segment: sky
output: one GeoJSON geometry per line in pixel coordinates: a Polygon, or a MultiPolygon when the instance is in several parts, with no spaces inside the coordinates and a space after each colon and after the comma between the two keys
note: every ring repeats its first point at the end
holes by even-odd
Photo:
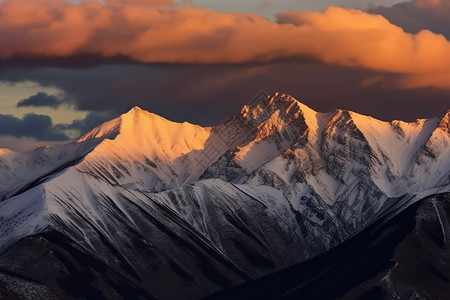
{"type": "Polygon", "coordinates": [[[388,121],[395,119],[407,121],[441,115],[450,107],[450,0],[415,0],[406,2],[395,0],[322,0],[230,1],[208,0],[106,0],[101,1],[59,0],[2,0],[0,4],[0,147],[26,152],[38,146],[70,142],[105,121],[124,113],[136,105],[174,121],[212,126],[250,101],[261,91],[268,93],[281,92],[289,94],[315,110],[325,112],[336,108],[347,109],[388,121]]]}

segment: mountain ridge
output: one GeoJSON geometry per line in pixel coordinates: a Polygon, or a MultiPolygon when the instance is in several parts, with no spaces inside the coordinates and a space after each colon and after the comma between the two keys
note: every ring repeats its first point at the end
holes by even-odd
{"type": "Polygon", "coordinates": [[[288,95],[278,93],[245,106],[213,127],[173,122],[135,107],[128,112],[95,128],[77,141],[65,145],[39,149],[26,153],[11,153],[0,156],[0,255],[0,268],[36,280],[43,278],[40,269],[25,270],[29,263],[40,260],[30,252],[26,262],[13,251],[28,251],[23,245],[37,236],[48,242],[31,247],[39,253],[48,247],[49,251],[45,256],[60,272],[43,283],[63,298],[74,294],[55,282],[70,280],[81,270],[87,270],[95,280],[89,288],[116,299],[119,292],[110,282],[130,287],[158,298],[175,299],[185,294],[196,298],[282,269],[307,260],[335,247],[383,217],[393,218],[406,208],[424,197],[450,191],[450,150],[449,111],[441,117],[407,123],[399,121],[385,122],[344,110],[336,110],[326,113],[316,112],[288,95]],[[107,280],[100,275],[99,265],[109,265],[107,280]],[[52,234],[63,236],[65,242],[60,244],[51,238],[52,234]],[[180,288],[170,290],[169,282],[180,288]],[[22,259],[24,265],[10,263],[22,259]],[[81,257],[73,257],[74,248],[81,257]]]}

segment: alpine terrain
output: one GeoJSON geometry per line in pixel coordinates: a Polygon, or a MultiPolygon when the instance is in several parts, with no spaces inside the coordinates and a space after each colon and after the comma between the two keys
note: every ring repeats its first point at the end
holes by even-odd
{"type": "Polygon", "coordinates": [[[371,299],[443,299],[450,294],[450,110],[437,117],[408,123],[400,121],[385,122],[350,111],[336,110],[326,113],[316,112],[288,95],[277,93],[247,105],[214,127],[203,127],[187,123],[176,123],[136,107],[116,118],[97,127],[75,142],[59,146],[41,147],[23,154],[0,148],[0,298],[16,299],[196,299],[207,297],[214,299],[316,299],[365,297],[371,299]]]}

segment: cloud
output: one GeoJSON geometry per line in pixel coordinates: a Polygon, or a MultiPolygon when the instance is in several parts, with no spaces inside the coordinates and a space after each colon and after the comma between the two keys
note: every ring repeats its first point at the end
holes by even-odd
{"type": "Polygon", "coordinates": [[[30,80],[57,87],[76,102],[78,108],[84,111],[99,111],[110,110],[118,114],[128,111],[132,106],[136,105],[174,121],[184,121],[209,126],[216,124],[229,114],[237,111],[263,89],[270,94],[277,91],[291,94],[316,110],[325,112],[335,108],[349,109],[385,120],[399,119],[408,120],[439,115],[448,109],[448,99],[450,99],[450,90],[432,88],[410,89],[403,90],[391,87],[389,83],[399,79],[397,75],[352,68],[308,62],[296,63],[280,61],[262,66],[254,65],[107,65],[89,69],[27,68],[0,69],[0,79],[5,78],[17,81],[30,80]]]}
{"type": "Polygon", "coordinates": [[[45,115],[41,115],[30,113],[25,115],[22,119],[9,115],[0,114],[0,136],[11,136],[19,138],[24,137],[28,137],[43,141],[65,141],[69,140],[69,137],[61,131],[55,128],[50,117],[45,115]]]}
{"type": "Polygon", "coordinates": [[[39,92],[27,98],[21,100],[17,103],[17,107],[49,107],[55,109],[56,109],[66,101],[54,95],[50,95],[44,92],[39,92]]]}
{"type": "Polygon", "coordinates": [[[8,136],[16,138],[32,138],[39,141],[59,141],[59,142],[72,140],[72,135],[68,136],[67,131],[75,131],[75,139],[86,133],[95,127],[117,116],[117,114],[110,112],[97,112],[93,111],[88,113],[85,118],[75,120],[69,124],[53,124],[52,119],[48,116],[31,113],[24,115],[23,119],[12,116],[13,115],[0,114],[0,136],[8,136]]]}
{"type": "MultiPolygon", "coordinates": [[[[446,39],[450,39],[450,1],[444,0],[412,0],[414,1],[400,3],[393,6],[381,6],[375,7],[369,10],[370,13],[383,15],[387,19],[394,24],[413,34],[424,32],[424,28],[438,34],[442,34],[446,39]]],[[[434,86],[433,87],[450,89],[450,72],[446,66],[440,70],[434,70],[430,72],[422,72],[408,73],[395,79],[391,84],[395,85],[399,88],[408,89],[434,86]]],[[[450,53],[440,46],[436,45],[437,61],[446,55],[450,57],[450,53]]],[[[432,47],[433,43],[430,41],[427,47],[432,47]]],[[[429,57],[433,57],[433,52],[429,57]]]]}
{"type": "MultiPolygon", "coordinates": [[[[445,37],[427,30],[422,30],[415,34],[406,33],[402,28],[392,24],[386,18],[354,9],[331,7],[324,12],[287,12],[277,15],[277,21],[273,22],[255,14],[239,13],[221,13],[199,8],[184,7],[179,9],[170,1],[152,1],[132,0],[120,1],[110,0],[103,4],[92,0],[74,5],[60,0],[6,0],[0,7],[0,57],[6,60],[28,57],[68,57],[84,55],[97,55],[108,58],[119,56],[146,63],[224,64],[229,63],[269,62],[282,59],[313,58],[325,63],[410,75],[433,76],[440,73],[450,77],[450,43],[445,37]]],[[[450,83],[444,85],[439,83],[439,87],[450,88],[450,83]]],[[[434,85],[429,79],[426,85],[434,85]]]]}

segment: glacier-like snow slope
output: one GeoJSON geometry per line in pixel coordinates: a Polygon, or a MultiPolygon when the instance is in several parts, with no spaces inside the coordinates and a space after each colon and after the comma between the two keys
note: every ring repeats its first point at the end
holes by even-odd
{"type": "Polygon", "coordinates": [[[67,167],[78,163],[84,156],[95,148],[99,142],[107,138],[113,138],[118,133],[111,131],[103,136],[96,138],[92,138],[62,145],[57,145],[52,147],[46,146],[39,147],[31,151],[22,153],[11,151],[7,149],[0,149],[0,201],[21,193],[43,181],[49,176],[67,167]]]}
{"type": "MultiPolygon", "coordinates": [[[[360,231],[383,214],[394,215],[411,203],[431,194],[450,190],[450,111],[440,117],[408,123],[398,121],[384,122],[352,112],[337,110],[327,113],[316,112],[287,95],[277,93],[230,116],[215,127],[205,128],[187,123],[176,123],[135,107],[127,113],[96,128],[77,141],[66,145],[40,148],[26,153],[17,153],[1,149],[0,155],[0,250],[5,258],[0,260],[0,268],[38,280],[42,275],[37,267],[31,274],[20,268],[20,264],[9,264],[20,241],[49,232],[58,232],[70,241],[71,246],[125,277],[121,279],[158,298],[175,298],[185,295],[196,298],[237,283],[272,272],[322,253],[360,231]]],[[[117,291],[103,277],[93,274],[103,295],[116,295],[117,291]]],[[[52,276],[47,283],[61,296],[68,295],[52,276]]]]}

